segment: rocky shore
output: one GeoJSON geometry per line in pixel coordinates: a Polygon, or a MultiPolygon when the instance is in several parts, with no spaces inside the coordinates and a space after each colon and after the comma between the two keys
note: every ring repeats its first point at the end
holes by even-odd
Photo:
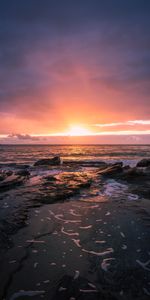
{"type": "Polygon", "coordinates": [[[32,166],[15,164],[1,165],[0,170],[0,239],[1,269],[2,281],[0,291],[0,299],[4,300],[23,299],[28,299],[29,295],[33,299],[63,299],[67,300],[82,299],[131,299],[148,300],[150,293],[149,283],[150,261],[149,237],[150,213],[150,159],[144,159],[138,162],[135,167],[125,166],[120,162],[113,164],[102,162],[63,161],[59,156],[51,159],[42,159],[36,162],[32,166]],[[29,279],[24,285],[23,277],[29,274],[29,279]]]}

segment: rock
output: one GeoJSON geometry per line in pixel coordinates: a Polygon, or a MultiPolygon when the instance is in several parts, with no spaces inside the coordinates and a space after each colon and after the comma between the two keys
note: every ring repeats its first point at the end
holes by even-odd
{"type": "Polygon", "coordinates": [[[132,168],[128,165],[127,165],[123,167],[123,171],[126,171],[132,168]]]}
{"type": "Polygon", "coordinates": [[[130,189],[131,193],[136,194],[148,199],[149,201],[150,197],[150,186],[149,184],[144,182],[143,184],[134,185],[134,183],[130,189]]]}
{"type": "Polygon", "coordinates": [[[143,170],[143,172],[144,174],[149,175],[150,175],[150,166],[146,168],[143,170]]]}
{"type": "Polygon", "coordinates": [[[21,165],[23,164],[19,164],[15,167],[18,167],[20,169],[27,169],[31,166],[26,164],[21,165]]]}
{"type": "Polygon", "coordinates": [[[49,166],[58,165],[62,164],[62,159],[58,156],[53,157],[55,158],[49,159],[43,159],[39,160],[36,162],[35,162],[34,166],[49,166]]]}
{"type": "Polygon", "coordinates": [[[117,162],[113,164],[111,165],[113,166],[118,166],[123,167],[123,162],[117,162]]]}
{"type": "Polygon", "coordinates": [[[0,172],[0,181],[6,180],[5,179],[13,174],[14,173],[10,170],[3,170],[1,171],[0,172]]]}
{"type": "Polygon", "coordinates": [[[30,172],[28,170],[24,169],[25,170],[21,170],[16,173],[16,175],[23,176],[30,176],[30,172]]]}
{"type": "Polygon", "coordinates": [[[138,169],[139,168],[134,167],[134,168],[123,169],[123,173],[121,175],[120,179],[127,180],[127,181],[132,180],[136,180],[144,176],[144,175],[143,171],[138,169]]]}
{"type": "Polygon", "coordinates": [[[55,181],[54,182],[58,180],[53,176],[51,175],[47,175],[49,176],[45,176],[44,179],[47,181],[51,181],[49,182],[53,181],[51,182],[55,181]]]}
{"type": "Polygon", "coordinates": [[[143,159],[137,163],[136,167],[149,167],[150,165],[150,159],[143,159]]]}
{"type": "Polygon", "coordinates": [[[44,180],[40,187],[40,191],[43,195],[40,194],[39,197],[38,201],[42,203],[53,203],[57,201],[64,201],[70,198],[80,194],[85,188],[85,192],[89,189],[93,181],[93,178],[91,178],[86,174],[87,173],[83,171],[81,172],[63,172],[56,176],[58,177],[52,177],[52,175],[49,175],[43,178],[44,180]]]}
{"type": "Polygon", "coordinates": [[[3,181],[5,178],[5,176],[0,174],[0,181],[3,181]]]}
{"type": "Polygon", "coordinates": [[[111,166],[99,171],[98,174],[98,175],[102,175],[105,176],[110,177],[118,175],[123,172],[122,164],[115,164],[111,166]]]}
{"type": "MultiPolygon", "coordinates": [[[[7,167],[15,169],[27,169],[31,166],[30,165],[17,163],[9,163],[8,162],[7,167]]],[[[10,173],[10,170],[9,171],[10,173]]]]}
{"type": "Polygon", "coordinates": [[[17,175],[13,175],[8,177],[0,183],[0,192],[3,192],[7,190],[15,188],[20,185],[24,183],[24,179],[17,175]]]}
{"type": "Polygon", "coordinates": [[[11,176],[13,173],[14,172],[10,170],[6,170],[8,171],[5,171],[5,173],[7,176],[11,176]]]}

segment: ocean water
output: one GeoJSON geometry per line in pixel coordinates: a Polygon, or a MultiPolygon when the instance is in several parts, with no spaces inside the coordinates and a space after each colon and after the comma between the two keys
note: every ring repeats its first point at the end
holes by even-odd
{"type": "Polygon", "coordinates": [[[61,156],[64,161],[68,160],[69,161],[73,161],[71,160],[78,161],[90,161],[92,164],[92,161],[105,161],[110,162],[123,161],[125,165],[130,164],[128,165],[132,166],[136,165],[137,161],[141,160],[141,159],[150,157],[150,145],[0,145],[0,164],[8,164],[12,163],[21,164],[27,164],[31,165],[39,159],[44,158],[50,158],[57,155],[61,156]]]}

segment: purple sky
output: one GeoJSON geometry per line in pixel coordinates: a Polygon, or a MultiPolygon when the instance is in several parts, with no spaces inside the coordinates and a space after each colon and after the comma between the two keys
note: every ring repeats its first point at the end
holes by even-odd
{"type": "Polygon", "coordinates": [[[149,0],[67,0],[60,1],[56,0],[6,0],[0,2],[0,143],[44,143],[53,142],[66,143],[70,142],[107,143],[150,143],[150,4],[149,0]],[[70,137],[71,130],[79,126],[82,132],[93,136],[81,138],[70,137]]]}

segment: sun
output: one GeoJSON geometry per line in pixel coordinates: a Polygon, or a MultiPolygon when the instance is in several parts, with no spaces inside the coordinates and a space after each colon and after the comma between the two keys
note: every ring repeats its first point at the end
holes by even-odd
{"type": "Polygon", "coordinates": [[[67,133],[68,135],[73,136],[81,136],[90,135],[90,131],[87,129],[79,125],[75,125],[71,126],[67,133]]]}

